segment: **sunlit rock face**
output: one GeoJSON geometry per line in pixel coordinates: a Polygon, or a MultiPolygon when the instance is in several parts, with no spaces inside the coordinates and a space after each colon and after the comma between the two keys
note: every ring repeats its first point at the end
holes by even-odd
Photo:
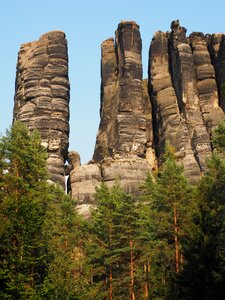
{"type": "Polygon", "coordinates": [[[101,182],[106,182],[110,187],[118,180],[120,184],[128,193],[139,193],[139,187],[146,177],[147,172],[151,172],[152,168],[156,166],[156,160],[153,145],[152,116],[152,111],[151,104],[148,93],[147,82],[142,79],[142,60],[141,56],[142,44],[139,27],[135,22],[123,21],[118,26],[115,35],[115,41],[112,37],[103,42],[101,46],[101,98],[100,117],[101,119],[97,136],[93,159],[89,164],[73,169],[70,178],[73,197],[78,199],[78,208],[85,214],[88,210],[90,205],[94,204],[94,199],[92,194],[95,189],[95,186],[99,186],[101,182]]]}
{"type": "Polygon", "coordinates": [[[200,33],[193,33],[188,37],[186,37],[186,29],[180,26],[179,21],[173,21],[171,24],[171,32],[164,33],[159,31],[155,34],[151,43],[149,55],[149,88],[151,101],[153,106],[154,134],[155,138],[154,143],[158,159],[160,165],[160,159],[164,152],[166,143],[174,146],[178,161],[182,162],[186,174],[191,182],[196,182],[201,174],[206,168],[206,159],[211,153],[211,146],[210,141],[212,129],[224,116],[218,96],[216,76],[208,44],[211,37],[200,33]]]}
{"type": "Polygon", "coordinates": [[[170,32],[156,32],[150,44],[149,57],[148,80],[142,80],[142,61],[141,52],[142,44],[138,25],[134,22],[122,21],[116,30],[115,39],[111,38],[104,41],[101,46],[101,92],[100,123],[93,158],[87,165],[74,167],[70,174],[71,185],[73,197],[78,200],[78,207],[83,214],[88,214],[90,206],[96,205],[93,195],[95,188],[105,181],[111,187],[117,179],[126,192],[138,195],[140,183],[146,178],[146,174],[157,168],[162,162],[162,158],[167,144],[173,146],[178,163],[183,164],[185,172],[191,183],[197,181],[206,168],[205,160],[212,153],[211,142],[212,130],[224,116],[225,100],[225,63],[225,40],[223,34],[211,35],[195,32],[187,37],[185,28],[179,25],[179,21],[172,21],[170,32]]]}
{"type": "Polygon", "coordinates": [[[69,130],[69,94],[70,88],[68,76],[68,65],[67,42],[64,32],[59,31],[52,31],[41,36],[39,40],[22,45],[19,52],[18,57],[16,80],[16,87],[14,103],[14,120],[18,120],[26,124],[30,130],[37,129],[40,133],[43,145],[47,148],[48,156],[47,162],[50,178],[54,182],[58,182],[61,186],[65,187],[65,179],[64,164],[67,158],[69,130]]]}

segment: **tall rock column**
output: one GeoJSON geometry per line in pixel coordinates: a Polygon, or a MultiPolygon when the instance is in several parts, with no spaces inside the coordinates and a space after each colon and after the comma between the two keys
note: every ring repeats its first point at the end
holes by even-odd
{"type": "MultiPolygon", "coordinates": [[[[196,181],[200,174],[200,169],[195,159],[192,149],[188,129],[182,109],[179,105],[176,92],[173,85],[170,68],[168,43],[169,35],[170,34],[159,31],[155,33],[150,46],[149,57],[149,88],[153,107],[154,141],[159,162],[165,151],[165,145],[168,144],[172,145],[175,149],[177,160],[183,162],[186,174],[186,175],[194,181],[196,181]]],[[[176,77],[177,82],[180,80],[179,76],[176,77]]]]}
{"type": "Polygon", "coordinates": [[[52,31],[41,36],[39,40],[22,45],[19,52],[18,57],[16,80],[16,87],[14,103],[14,111],[13,120],[18,120],[26,124],[31,131],[36,129],[40,132],[42,143],[47,149],[48,154],[47,163],[51,181],[60,183],[61,186],[65,187],[64,169],[64,165],[67,158],[69,129],[69,94],[70,88],[68,76],[68,64],[67,43],[64,32],[59,31],[52,31]]]}
{"type": "Polygon", "coordinates": [[[189,37],[190,44],[192,48],[194,58],[196,78],[197,80],[197,89],[199,97],[200,103],[200,107],[206,127],[210,135],[213,127],[218,124],[218,121],[224,118],[224,114],[222,110],[219,106],[219,101],[218,97],[217,86],[215,78],[215,70],[212,64],[207,44],[207,37],[203,33],[193,32],[189,37]]]}
{"type": "Polygon", "coordinates": [[[188,43],[186,36],[186,29],[180,26],[178,21],[173,21],[171,25],[171,31],[169,45],[170,56],[171,60],[171,69],[174,87],[176,92],[180,109],[185,118],[185,121],[187,125],[193,151],[195,158],[202,172],[205,169],[206,159],[211,153],[210,138],[205,126],[203,116],[201,112],[196,80],[194,58],[191,47],[188,43]]]}
{"type": "Polygon", "coordinates": [[[142,43],[139,30],[139,26],[134,22],[129,22],[123,21],[118,26],[116,34],[115,44],[113,39],[108,39],[102,43],[102,49],[101,72],[102,79],[101,90],[101,105],[100,114],[101,120],[97,137],[93,160],[98,161],[108,156],[115,158],[116,157],[133,156],[145,157],[147,144],[149,139],[152,139],[152,134],[148,133],[153,129],[147,127],[147,119],[150,117],[147,111],[151,111],[151,105],[149,99],[146,98],[147,91],[144,90],[144,84],[142,80],[142,63],[141,59],[142,43]]]}
{"type": "Polygon", "coordinates": [[[118,108],[118,93],[119,87],[118,72],[117,59],[115,49],[114,40],[115,39],[111,38],[104,41],[101,46],[101,80],[102,78],[101,87],[101,97],[100,118],[100,122],[96,145],[93,157],[94,161],[101,161],[105,157],[112,155],[113,150],[115,146],[117,139],[117,135],[115,123],[116,123],[116,112],[118,108]]]}
{"type": "Polygon", "coordinates": [[[134,22],[121,22],[116,32],[116,48],[118,60],[118,69],[119,89],[118,93],[119,101],[119,106],[118,106],[116,123],[117,129],[117,142],[115,146],[114,152],[120,154],[134,154],[144,158],[146,151],[146,145],[147,141],[146,134],[146,118],[143,111],[144,103],[142,80],[142,58],[141,54],[142,48],[142,43],[139,30],[139,26],[134,22]]]}
{"type": "Polygon", "coordinates": [[[151,104],[148,93],[146,81],[142,81],[142,64],[141,57],[142,43],[139,30],[139,26],[133,21],[122,21],[118,26],[115,36],[115,41],[111,38],[103,42],[101,46],[101,76],[102,80],[101,85],[101,100],[100,117],[101,119],[97,136],[93,159],[89,164],[75,168],[71,171],[70,176],[71,186],[73,197],[78,200],[78,208],[84,215],[88,214],[90,205],[95,205],[93,195],[94,189],[102,182],[106,182],[110,187],[114,184],[115,180],[119,180],[121,186],[129,193],[138,193],[140,184],[146,179],[147,172],[151,172],[152,168],[156,166],[153,145],[152,116],[151,104]]]}

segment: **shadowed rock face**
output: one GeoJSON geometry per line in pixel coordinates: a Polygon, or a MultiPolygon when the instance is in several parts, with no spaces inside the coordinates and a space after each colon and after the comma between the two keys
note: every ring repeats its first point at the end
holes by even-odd
{"type": "Polygon", "coordinates": [[[47,149],[48,155],[47,164],[51,180],[60,183],[63,187],[65,186],[64,169],[64,164],[67,157],[69,129],[69,91],[70,89],[68,75],[68,66],[67,43],[64,32],[58,31],[53,31],[43,35],[39,40],[22,45],[19,52],[18,57],[16,81],[16,87],[14,103],[14,120],[19,120],[27,125],[30,130],[36,129],[40,132],[42,143],[47,149]]]}
{"type": "MultiPolygon", "coordinates": [[[[201,171],[205,169],[205,160],[211,153],[210,138],[205,127],[202,112],[201,114],[199,95],[198,95],[196,78],[195,73],[194,57],[190,45],[189,45],[185,36],[185,29],[179,26],[179,22],[172,22],[171,28],[172,30],[170,37],[171,68],[172,76],[175,90],[178,98],[178,102],[181,108],[181,112],[184,116],[187,126],[193,152],[195,159],[198,164],[201,171]]],[[[187,170],[192,168],[187,166],[187,170]]]]}
{"type": "Polygon", "coordinates": [[[225,38],[224,34],[214,34],[208,37],[208,45],[213,65],[214,65],[215,71],[218,90],[219,100],[220,105],[224,112],[225,112],[225,38]]]}
{"type": "MultiPolygon", "coordinates": [[[[191,139],[189,135],[188,128],[182,108],[178,103],[177,94],[175,90],[170,68],[169,53],[168,43],[169,35],[168,33],[158,32],[154,35],[150,48],[149,67],[149,87],[153,109],[154,130],[155,144],[157,156],[160,162],[165,150],[166,143],[173,145],[175,149],[178,160],[183,162],[187,175],[191,178],[198,177],[200,174],[200,170],[193,153],[191,145],[191,139]]],[[[178,75],[174,80],[180,81],[180,77],[178,75]]],[[[176,58],[175,53],[173,58],[176,58]]]]}

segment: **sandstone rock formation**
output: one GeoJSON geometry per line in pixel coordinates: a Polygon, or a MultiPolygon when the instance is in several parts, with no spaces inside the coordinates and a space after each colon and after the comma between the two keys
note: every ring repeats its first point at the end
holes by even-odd
{"type": "Polygon", "coordinates": [[[169,53],[168,45],[169,33],[157,32],[154,36],[151,44],[149,62],[149,87],[153,108],[154,140],[157,156],[160,160],[162,155],[164,154],[166,143],[172,144],[175,148],[178,159],[183,161],[186,168],[187,174],[190,177],[199,176],[200,172],[198,165],[194,157],[191,145],[191,140],[189,136],[187,125],[185,121],[185,117],[181,110],[178,103],[177,96],[173,83],[170,70],[169,53]]]}
{"type": "Polygon", "coordinates": [[[70,178],[73,197],[78,199],[78,207],[84,213],[93,202],[93,198],[92,193],[101,182],[107,182],[108,185],[113,185],[116,179],[119,179],[121,186],[128,192],[137,193],[140,184],[146,178],[146,174],[155,166],[155,156],[153,148],[153,139],[151,105],[149,99],[146,82],[142,81],[142,61],[141,57],[142,43],[139,30],[139,26],[134,22],[129,22],[122,21],[118,26],[116,33],[115,41],[111,38],[103,42],[101,46],[102,53],[101,68],[102,83],[101,84],[101,103],[100,114],[101,120],[92,162],[86,165],[72,170],[70,178]]]}
{"type": "Polygon", "coordinates": [[[48,168],[52,180],[65,186],[64,175],[69,175],[68,189],[77,201],[80,213],[88,216],[90,208],[96,204],[93,194],[102,181],[111,186],[118,180],[123,188],[129,193],[138,194],[140,185],[146,177],[147,172],[150,172],[161,164],[166,144],[172,145],[175,149],[177,161],[183,164],[185,172],[191,182],[196,182],[206,167],[205,159],[211,154],[211,138],[212,130],[224,116],[225,106],[225,36],[221,34],[205,35],[196,31],[187,37],[185,28],[180,26],[179,21],[172,21],[171,32],[156,32],[150,45],[149,58],[148,80],[142,79],[142,43],[138,24],[132,21],[122,21],[116,30],[115,39],[109,38],[101,44],[101,92],[100,123],[93,158],[88,164],[81,166],[79,153],[73,151],[68,154],[69,116],[69,90],[67,44],[64,32],[55,31],[45,34],[37,41],[22,45],[18,57],[14,114],[14,120],[18,119],[28,125],[30,130],[39,129],[42,140],[48,151],[48,168]],[[66,159],[70,164],[65,166],[66,159]]]}
{"type": "Polygon", "coordinates": [[[134,154],[140,157],[145,157],[147,141],[147,137],[152,138],[148,132],[152,130],[146,126],[146,117],[143,109],[150,109],[150,102],[146,103],[146,99],[144,95],[142,79],[142,63],[141,54],[142,44],[138,25],[134,22],[121,22],[118,27],[116,34],[115,45],[113,39],[108,39],[102,43],[102,56],[101,73],[102,77],[101,94],[101,106],[100,110],[101,124],[100,123],[93,159],[98,162],[106,156],[114,157],[134,154]]]}
{"type": "Polygon", "coordinates": [[[200,108],[206,128],[209,134],[211,134],[211,130],[218,122],[218,120],[223,118],[224,114],[222,110],[219,106],[219,100],[218,96],[216,79],[215,74],[215,70],[212,64],[209,51],[208,52],[207,40],[203,33],[194,32],[189,37],[194,59],[197,84],[197,90],[199,97],[200,104],[200,108]]]}
{"type": "Polygon", "coordinates": [[[90,207],[95,204],[92,194],[102,181],[111,186],[117,178],[126,191],[132,193],[138,193],[138,187],[145,178],[147,173],[161,164],[166,144],[172,145],[175,149],[177,161],[183,164],[185,172],[191,182],[196,182],[206,167],[205,161],[212,151],[210,142],[212,130],[224,116],[225,92],[225,68],[223,63],[225,59],[225,41],[223,35],[206,35],[196,32],[187,37],[185,28],[181,27],[178,20],[171,23],[171,32],[156,32],[150,45],[149,58],[149,80],[142,80],[141,39],[138,25],[133,22],[121,22],[117,28],[115,42],[112,37],[102,43],[101,78],[101,102],[100,115],[101,119],[97,136],[93,159],[88,165],[74,167],[70,174],[71,185],[73,197],[78,199],[78,208],[83,214],[87,214],[90,207]]]}
{"type": "Polygon", "coordinates": [[[205,170],[205,160],[211,153],[210,137],[212,128],[224,117],[224,114],[219,106],[219,103],[215,78],[215,71],[211,61],[207,43],[208,37],[200,33],[192,33],[188,39],[186,36],[186,29],[180,26],[178,21],[173,21],[171,25],[171,33],[166,33],[158,32],[155,34],[150,47],[149,67],[149,88],[153,109],[154,131],[156,152],[160,163],[160,158],[164,152],[166,143],[173,145],[176,151],[178,161],[183,163],[186,174],[192,182],[196,181],[199,177],[200,173],[205,170]]]}
{"type": "Polygon", "coordinates": [[[64,168],[65,160],[67,159],[69,128],[69,95],[70,87],[68,77],[68,64],[67,43],[64,32],[59,31],[53,31],[43,35],[39,40],[21,46],[18,56],[14,110],[14,120],[19,120],[27,125],[31,131],[36,129],[40,132],[43,145],[47,148],[48,154],[47,162],[51,180],[60,183],[61,186],[65,187],[64,168]]]}

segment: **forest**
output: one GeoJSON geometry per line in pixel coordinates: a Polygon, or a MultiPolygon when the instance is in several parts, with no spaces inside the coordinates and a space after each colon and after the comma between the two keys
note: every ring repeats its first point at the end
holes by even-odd
{"type": "Polygon", "coordinates": [[[46,162],[46,149],[42,147],[39,134],[35,131],[31,133],[25,126],[17,121],[0,140],[0,299],[4,299],[101,300],[132,300],[153,299],[157,300],[168,299],[195,300],[225,299],[225,132],[225,120],[217,126],[212,135],[213,155],[207,160],[207,169],[197,184],[190,185],[184,173],[182,165],[176,163],[173,147],[167,144],[163,164],[152,174],[147,174],[146,179],[140,186],[140,195],[136,196],[125,193],[117,180],[112,188],[103,182],[94,195],[97,207],[91,211],[90,219],[85,219],[76,212],[76,202],[57,185],[49,183],[46,162]]]}

